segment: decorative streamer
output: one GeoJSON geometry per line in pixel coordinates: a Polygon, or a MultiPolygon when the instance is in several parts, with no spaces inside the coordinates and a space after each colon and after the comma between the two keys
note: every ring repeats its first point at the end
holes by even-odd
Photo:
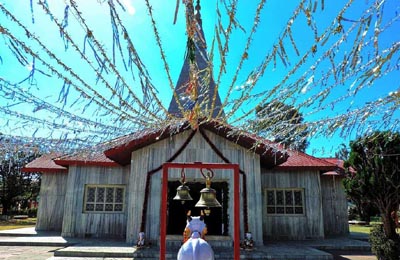
{"type": "MultiPolygon", "coordinates": [[[[275,42],[265,56],[258,58],[253,46],[257,45],[257,29],[265,25],[266,0],[253,4],[256,13],[245,27],[237,18],[241,8],[238,1],[216,1],[216,19],[208,66],[203,72],[196,65],[195,48],[205,43],[194,15],[193,0],[185,0],[186,30],[188,37],[188,48],[186,53],[190,62],[190,80],[183,87],[190,102],[183,103],[175,91],[170,68],[166,57],[167,45],[162,43],[162,32],[150,0],[145,1],[156,42],[172,94],[185,118],[176,118],[168,113],[160,86],[155,86],[149,72],[133,42],[133,31],[126,29],[126,21],[121,19],[125,8],[120,1],[99,1],[98,5],[108,9],[111,32],[105,41],[100,41],[97,28],[90,26],[89,19],[74,0],[67,1],[63,14],[57,15],[45,0],[38,0],[39,9],[34,7],[36,3],[30,0],[27,14],[33,24],[26,25],[0,2],[0,14],[5,22],[0,25],[1,41],[10,55],[0,57],[0,65],[5,66],[13,63],[24,69],[19,78],[11,83],[6,75],[0,75],[0,98],[8,103],[1,106],[1,125],[10,132],[14,130],[29,132],[34,140],[39,140],[38,136],[47,135],[49,144],[54,143],[49,139],[58,139],[66,145],[59,147],[85,146],[84,142],[97,142],[147,128],[181,124],[186,121],[190,121],[194,130],[199,123],[209,121],[219,92],[224,98],[217,119],[252,132],[249,122],[278,118],[285,111],[275,111],[263,119],[255,118],[255,107],[277,100],[293,105],[309,119],[304,123],[310,131],[309,137],[321,135],[328,136],[335,134],[347,136],[358,131],[364,132],[376,129],[400,129],[398,116],[399,86],[391,88],[391,93],[383,93],[376,99],[370,98],[367,103],[358,101],[368,87],[381,91],[380,84],[387,78],[398,74],[400,70],[400,49],[398,37],[392,33],[390,41],[386,37],[399,19],[399,6],[389,12],[385,8],[392,0],[364,3],[362,12],[357,17],[350,11],[356,1],[350,0],[332,17],[331,23],[321,23],[319,18],[331,8],[324,0],[300,1],[293,11],[275,42]],[[35,28],[39,14],[49,16],[48,28],[60,34],[66,56],[80,59],[85,72],[63,58],[64,54],[57,51],[49,45],[35,28]],[[233,41],[233,33],[237,31],[244,35],[243,40],[244,45],[236,60],[231,58],[233,46],[241,42],[233,41]],[[50,79],[56,91],[45,98],[37,94],[44,90],[42,82],[50,79]],[[215,92],[208,96],[207,87],[213,76],[212,71],[213,63],[217,64],[215,92]],[[253,62],[259,60],[257,66],[250,71],[245,61],[253,62]],[[279,79],[270,82],[268,76],[276,71],[279,79]],[[300,38],[298,33],[300,27],[306,31],[300,38]],[[23,114],[19,110],[23,105],[28,107],[23,114]],[[48,130],[47,134],[42,134],[41,128],[48,130]],[[233,66],[232,60],[238,61],[237,66],[233,66]],[[341,107],[343,112],[333,114],[341,107]],[[49,113],[51,117],[45,118],[44,113],[49,113]],[[212,107],[202,108],[207,103],[212,107]],[[243,84],[235,86],[239,80],[243,84]]],[[[270,127],[288,132],[294,129],[286,120],[270,127]]],[[[182,22],[177,18],[179,4],[178,0],[173,23],[182,22]]]]}

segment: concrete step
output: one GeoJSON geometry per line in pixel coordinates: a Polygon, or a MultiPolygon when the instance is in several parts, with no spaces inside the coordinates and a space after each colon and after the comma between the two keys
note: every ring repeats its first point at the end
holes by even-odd
{"type": "MultiPolygon", "coordinates": [[[[159,259],[159,248],[154,247],[138,249],[121,247],[122,248],[105,249],[100,247],[96,248],[92,247],[88,248],[80,247],[69,247],[55,251],[52,260],[59,260],[70,259],[79,260],[79,258],[83,258],[92,260],[99,259],[108,259],[106,258],[115,259],[123,259],[125,258],[145,260],[154,260],[159,259]]],[[[228,260],[233,260],[233,247],[216,247],[218,248],[213,248],[215,257],[215,259],[228,260]]],[[[241,259],[265,259],[265,252],[254,250],[252,251],[241,251],[241,259]]],[[[177,254],[179,250],[179,247],[175,248],[168,248],[166,255],[166,259],[177,259],[177,254]]]]}
{"type": "MultiPolygon", "coordinates": [[[[208,244],[212,247],[232,247],[233,243],[232,239],[228,236],[206,236],[206,240],[208,244]]],[[[167,235],[166,240],[166,246],[167,248],[171,247],[175,247],[179,248],[182,244],[182,236],[180,235],[167,235]]]]}
{"type": "Polygon", "coordinates": [[[1,230],[0,233],[0,237],[7,236],[7,237],[20,236],[28,237],[29,236],[60,236],[60,232],[56,231],[36,231],[34,227],[29,227],[25,228],[21,228],[8,230],[1,230]]]}

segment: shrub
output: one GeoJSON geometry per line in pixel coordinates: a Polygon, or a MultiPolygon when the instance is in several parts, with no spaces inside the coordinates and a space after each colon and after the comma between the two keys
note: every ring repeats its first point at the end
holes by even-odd
{"type": "Polygon", "coordinates": [[[30,218],[34,218],[37,217],[37,208],[30,208],[32,209],[28,209],[27,214],[30,218]]]}
{"type": "Polygon", "coordinates": [[[387,238],[384,232],[383,225],[374,225],[371,231],[369,238],[371,245],[372,252],[376,255],[379,260],[400,260],[400,239],[398,236],[395,240],[387,238]]]}
{"type": "Polygon", "coordinates": [[[354,220],[359,219],[358,213],[356,207],[350,207],[348,210],[348,216],[349,220],[354,220]]]}

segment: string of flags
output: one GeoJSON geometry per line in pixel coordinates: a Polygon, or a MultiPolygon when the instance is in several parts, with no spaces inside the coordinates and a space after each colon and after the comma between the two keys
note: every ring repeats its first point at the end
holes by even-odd
{"type": "MultiPolygon", "coordinates": [[[[0,67],[11,67],[22,73],[6,74],[0,72],[0,132],[16,140],[23,137],[26,142],[48,142],[62,150],[74,149],[86,143],[99,143],[130,133],[181,125],[187,120],[194,130],[204,120],[217,120],[234,126],[237,131],[254,132],[253,125],[286,113],[280,110],[258,119],[255,111],[257,107],[278,101],[291,105],[303,114],[305,127],[310,130],[307,137],[360,134],[377,129],[400,131],[399,117],[400,85],[392,78],[398,78],[400,66],[400,37],[392,32],[400,19],[400,5],[394,0],[373,1],[360,4],[350,0],[329,16],[333,5],[323,0],[298,0],[280,32],[271,45],[260,48],[260,31],[271,26],[267,15],[274,15],[267,1],[261,0],[245,6],[241,2],[224,0],[213,3],[190,0],[177,1],[170,15],[174,17],[170,24],[160,23],[160,14],[151,0],[144,1],[155,43],[154,47],[161,59],[166,83],[162,86],[153,83],[158,75],[150,63],[142,58],[135,32],[129,24],[123,2],[118,0],[94,1],[109,20],[110,35],[103,36],[77,0],[66,0],[63,6],[45,0],[29,1],[24,17],[22,9],[14,13],[12,3],[0,3],[1,33],[0,67]],[[175,26],[184,22],[186,43],[185,57],[168,57],[169,44],[163,41],[163,26],[175,26]],[[187,58],[189,64],[189,77],[181,93],[176,93],[170,65],[172,59],[182,58],[182,65],[187,58]],[[214,28],[203,28],[196,17],[201,5],[208,10],[215,10],[214,28]],[[208,51],[209,64],[206,71],[199,69],[195,55],[204,55],[196,50],[207,40],[211,47],[208,51]],[[167,107],[171,97],[176,101],[182,117],[169,113],[167,107]],[[54,38],[62,39],[59,47],[47,40],[44,33],[54,33],[54,38]],[[215,79],[214,93],[207,93],[207,83],[215,79]],[[38,27],[44,20],[50,29],[45,32],[38,27]],[[216,107],[216,98],[218,94],[222,97],[222,106],[216,107]],[[253,15],[243,17],[240,13],[244,8],[253,15]],[[184,20],[180,15],[179,7],[183,3],[184,20]],[[366,96],[366,91],[374,91],[374,96],[366,96]],[[331,18],[322,22],[321,16],[331,18]],[[201,33],[205,29],[206,37],[201,33]],[[216,108],[218,113],[212,116],[216,108]]],[[[285,122],[277,122],[275,128],[290,133],[294,129],[282,128],[285,122]]]]}

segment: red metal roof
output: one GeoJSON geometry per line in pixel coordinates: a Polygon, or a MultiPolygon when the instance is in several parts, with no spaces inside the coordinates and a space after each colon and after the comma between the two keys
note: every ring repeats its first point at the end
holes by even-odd
{"type": "Polygon", "coordinates": [[[342,169],[344,169],[344,161],[340,159],[336,158],[320,158],[322,159],[336,165],[342,169]]]}
{"type": "MultiPolygon", "coordinates": [[[[173,127],[169,126],[165,128],[156,130],[152,129],[146,130],[117,138],[101,145],[105,148],[102,149],[98,147],[92,151],[85,151],[75,154],[58,157],[53,154],[41,157],[27,165],[24,169],[26,171],[68,171],[64,166],[75,165],[113,166],[126,165],[130,164],[131,154],[134,151],[166,138],[190,129],[190,124],[184,124],[178,127],[173,127]]],[[[241,146],[260,155],[260,161],[263,167],[288,170],[310,169],[328,172],[335,171],[343,172],[343,161],[336,158],[317,158],[298,151],[285,151],[277,144],[254,135],[235,129],[231,126],[213,120],[199,125],[200,130],[208,130],[241,146]]]]}
{"type": "Polygon", "coordinates": [[[55,164],[63,166],[75,165],[92,166],[109,166],[114,167],[120,165],[106,157],[103,152],[95,151],[85,151],[83,152],[77,153],[75,154],[62,156],[54,159],[55,164]]]}
{"type": "Polygon", "coordinates": [[[338,167],[337,165],[327,160],[311,156],[301,152],[295,151],[289,151],[289,157],[287,161],[282,164],[275,167],[276,169],[295,170],[300,169],[298,168],[305,169],[314,169],[324,171],[333,171],[339,168],[338,167]]]}
{"type": "Polygon", "coordinates": [[[49,153],[51,154],[46,154],[39,157],[29,163],[24,167],[22,169],[23,172],[67,172],[68,170],[67,168],[56,164],[52,159],[61,155],[57,153],[49,153]]]}
{"type": "Polygon", "coordinates": [[[348,170],[349,172],[355,174],[353,173],[357,173],[356,172],[352,166],[351,168],[351,166],[347,169],[344,167],[344,161],[340,159],[336,158],[321,158],[331,163],[335,164],[340,168],[342,172],[346,172],[344,171],[348,170]]]}

